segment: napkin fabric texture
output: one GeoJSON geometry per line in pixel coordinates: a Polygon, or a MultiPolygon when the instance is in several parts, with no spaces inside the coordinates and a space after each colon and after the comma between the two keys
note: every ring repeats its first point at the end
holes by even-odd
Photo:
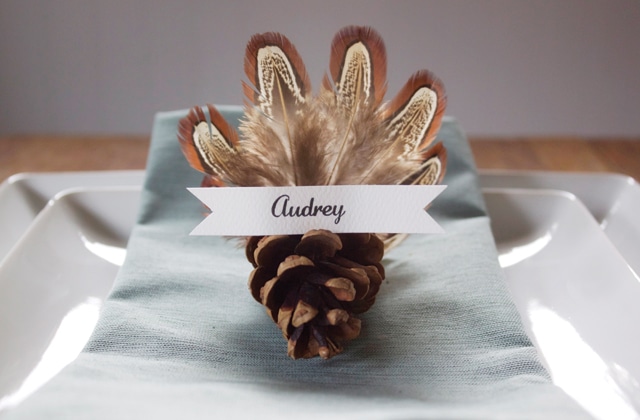
{"type": "MultiPolygon", "coordinates": [[[[105,304],[95,332],[81,355],[52,381],[18,407],[6,413],[8,418],[121,419],[298,418],[433,419],[575,419],[588,417],[582,409],[550,381],[522,327],[518,313],[510,299],[496,253],[470,149],[456,121],[446,118],[438,138],[448,148],[447,190],[437,198],[428,212],[444,227],[445,234],[413,235],[386,255],[383,261],[387,275],[373,308],[362,316],[362,336],[347,344],[344,353],[331,359],[292,360],[286,356],[286,342],[261,305],[254,301],[246,286],[251,267],[236,242],[225,238],[188,236],[191,230],[204,218],[204,207],[185,188],[200,186],[201,174],[189,167],[180,150],[176,135],[177,123],[186,111],[159,113],[155,120],[139,219],[129,242],[127,259],[105,304]]],[[[238,107],[220,107],[227,120],[236,124],[242,112],[238,107]]]]}

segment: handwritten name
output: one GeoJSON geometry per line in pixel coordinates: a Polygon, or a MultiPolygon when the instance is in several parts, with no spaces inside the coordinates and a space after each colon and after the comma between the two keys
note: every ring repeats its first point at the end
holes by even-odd
{"type": "Polygon", "coordinates": [[[290,196],[286,194],[282,194],[273,203],[271,210],[271,214],[275,217],[315,217],[319,215],[326,216],[335,216],[334,223],[339,224],[340,220],[346,213],[343,205],[315,205],[313,196],[310,200],[308,205],[302,206],[294,206],[289,204],[290,196]]]}

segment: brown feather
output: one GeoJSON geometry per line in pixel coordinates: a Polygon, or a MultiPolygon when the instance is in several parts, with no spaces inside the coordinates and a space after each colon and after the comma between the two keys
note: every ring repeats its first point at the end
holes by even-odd
{"type": "Polygon", "coordinates": [[[209,113],[209,121],[201,107],[195,107],[191,109],[186,117],[180,120],[178,128],[178,137],[182,151],[192,167],[210,176],[213,183],[222,183],[225,171],[226,161],[236,154],[236,146],[239,142],[237,134],[233,128],[219,113],[213,106],[207,105],[209,113]]]}
{"type": "Polygon", "coordinates": [[[244,91],[249,101],[261,108],[264,113],[271,117],[277,116],[282,108],[289,107],[288,111],[295,112],[296,105],[304,103],[311,90],[310,80],[303,62],[295,47],[286,37],[278,33],[269,32],[267,33],[254,35],[249,42],[246,49],[244,69],[250,84],[244,84],[244,91]]]}
{"type": "Polygon", "coordinates": [[[444,86],[440,80],[434,74],[427,70],[423,70],[415,73],[385,109],[384,117],[397,140],[403,142],[404,153],[407,154],[424,149],[432,143],[440,127],[446,106],[446,96],[444,86]]]}
{"type": "Polygon", "coordinates": [[[195,169],[203,173],[216,174],[211,167],[204,165],[199,153],[193,142],[193,134],[197,125],[201,122],[206,120],[200,107],[195,107],[190,109],[186,117],[182,118],[179,122],[178,129],[178,137],[182,151],[190,165],[195,169]]]}
{"type": "Polygon", "coordinates": [[[400,184],[409,185],[434,185],[439,184],[442,180],[446,171],[447,159],[447,153],[442,143],[437,143],[436,145],[421,154],[423,161],[419,169],[400,182],[400,184]]]}
{"type": "Polygon", "coordinates": [[[333,90],[334,85],[342,102],[349,110],[357,102],[354,98],[359,97],[365,101],[369,101],[370,106],[378,106],[382,102],[386,89],[386,51],[383,40],[376,31],[368,27],[350,26],[341,30],[335,35],[331,46],[330,67],[329,71],[333,82],[333,86],[328,78],[323,79],[323,87],[328,90],[333,90]],[[356,82],[359,74],[363,81],[359,86],[356,82]]]}
{"type": "Polygon", "coordinates": [[[248,84],[244,85],[245,94],[262,112],[265,116],[273,121],[262,120],[264,124],[270,125],[284,146],[286,155],[291,162],[291,172],[294,186],[298,184],[298,174],[300,170],[295,151],[298,147],[292,128],[296,120],[302,112],[311,89],[311,84],[303,62],[293,44],[283,35],[271,32],[263,34],[254,35],[248,43],[245,56],[245,72],[254,89],[248,84]]]}
{"type": "Polygon", "coordinates": [[[347,184],[356,181],[351,174],[358,171],[352,166],[343,165],[346,156],[358,156],[371,145],[375,146],[375,142],[364,140],[377,137],[368,133],[370,129],[378,130],[379,126],[377,109],[383,99],[386,88],[386,52],[382,39],[376,31],[367,27],[352,26],[343,29],[337,33],[332,42],[330,61],[330,72],[332,80],[325,76],[323,83],[323,89],[334,94],[332,118],[337,126],[336,138],[340,141],[334,145],[335,152],[327,184],[347,184]]]}

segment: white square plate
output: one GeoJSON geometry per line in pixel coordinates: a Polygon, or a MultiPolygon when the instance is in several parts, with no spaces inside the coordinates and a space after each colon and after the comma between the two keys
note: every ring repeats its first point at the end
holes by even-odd
{"type": "MultiPolygon", "coordinates": [[[[525,328],[539,351],[556,384],[563,388],[597,418],[634,419],[640,411],[640,361],[635,355],[640,354],[640,339],[636,333],[640,317],[640,282],[604,231],[576,197],[568,193],[540,190],[488,189],[484,191],[501,262],[506,274],[508,287],[521,314],[525,328]]],[[[0,410],[16,405],[56,374],[77,356],[94,328],[99,309],[110,289],[124,256],[128,236],[135,222],[140,186],[82,188],[59,194],[37,216],[0,265],[0,336],[4,344],[0,349],[0,410]]],[[[595,199],[590,209],[594,213],[593,205],[603,207],[595,199]]]]}

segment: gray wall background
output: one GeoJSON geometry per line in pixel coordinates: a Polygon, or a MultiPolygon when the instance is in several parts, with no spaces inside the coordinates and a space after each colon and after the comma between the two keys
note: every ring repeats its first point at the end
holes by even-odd
{"type": "Polygon", "coordinates": [[[207,102],[222,104],[242,104],[243,50],[252,33],[277,30],[288,36],[301,52],[316,88],[328,66],[329,46],[334,33],[347,23],[372,25],[382,34],[388,48],[389,97],[395,93],[415,70],[429,67],[445,81],[449,96],[448,114],[456,116],[469,134],[505,136],[534,135],[640,136],[640,0],[466,0],[431,1],[327,0],[319,1],[287,0],[183,1],[161,0],[0,0],[0,133],[149,133],[154,112],[184,108],[207,102]]]}

